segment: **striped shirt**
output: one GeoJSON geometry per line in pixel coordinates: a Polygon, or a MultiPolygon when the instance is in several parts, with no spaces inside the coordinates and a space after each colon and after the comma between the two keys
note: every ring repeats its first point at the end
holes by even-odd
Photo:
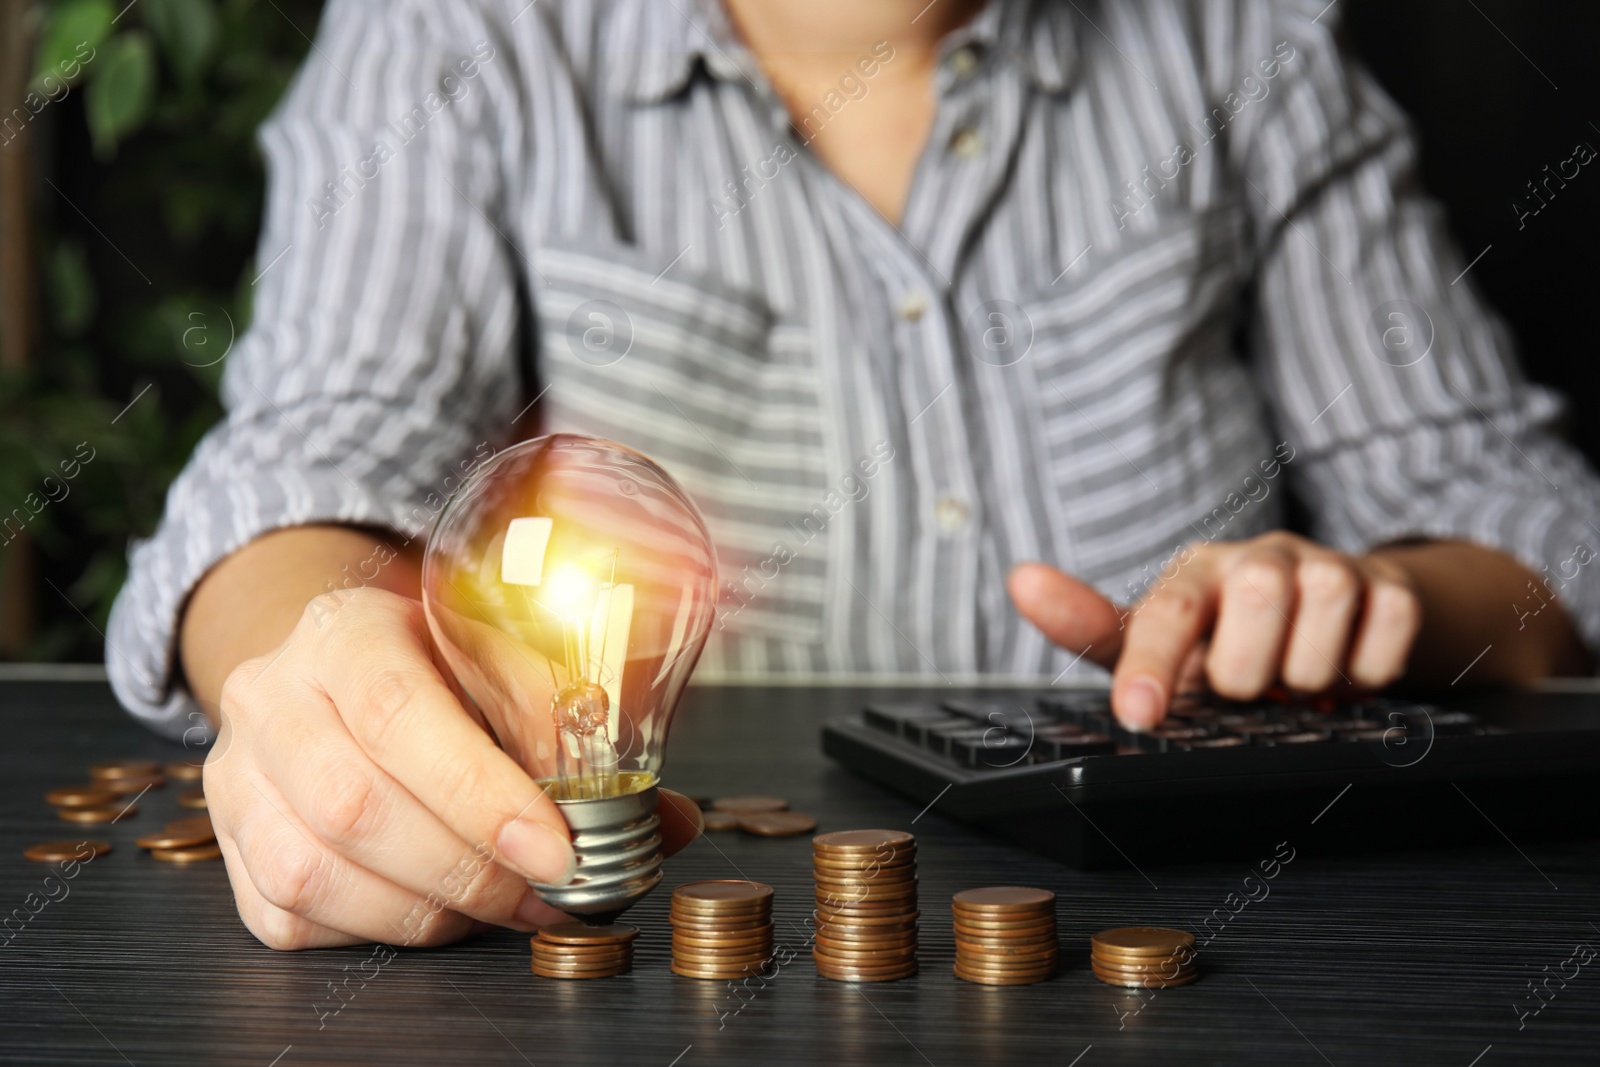
{"type": "Polygon", "coordinates": [[[107,660],[120,697],[139,717],[177,733],[194,710],[175,675],[175,625],[188,591],[214,562],[270,529],[312,522],[368,523],[419,539],[465,467],[510,440],[531,404],[540,429],[613,437],[658,459],[702,506],[717,545],[723,593],[702,676],[851,673],[1056,677],[1073,662],[1014,613],[1003,580],[1017,561],[1049,560],[1124,602],[1138,597],[1182,544],[1280,528],[1288,491],[1306,503],[1318,539],[1352,553],[1404,537],[1463,538],[1502,548],[1547,577],[1592,644],[1600,644],[1600,576],[1567,570],[1579,546],[1600,546],[1600,482],[1554,432],[1559,402],[1525,379],[1414,175],[1414,147],[1395,105],[1339,51],[1324,0],[996,0],[941,45],[933,125],[897,228],[807,150],[898,58],[886,41],[841,66],[837,84],[794,122],[714,0],[332,0],[305,68],[260,134],[271,175],[252,324],[224,368],[226,414],[173,485],[161,529],[132,550],[132,575],[113,612],[107,660]]]}

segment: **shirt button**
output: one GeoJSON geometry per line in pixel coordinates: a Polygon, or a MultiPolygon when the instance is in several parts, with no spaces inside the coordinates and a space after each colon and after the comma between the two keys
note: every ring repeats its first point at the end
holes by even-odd
{"type": "Polygon", "coordinates": [[[976,158],[982,150],[982,139],[978,132],[969,127],[956,130],[950,141],[950,148],[953,153],[960,158],[968,160],[976,158]]]}
{"type": "Polygon", "coordinates": [[[909,322],[915,322],[919,320],[926,310],[926,300],[920,292],[910,292],[903,297],[897,309],[899,316],[909,322]]]}
{"type": "Polygon", "coordinates": [[[965,77],[971,74],[977,65],[977,58],[973,50],[969,47],[962,47],[953,52],[949,58],[949,64],[952,71],[959,77],[965,77]]]}
{"type": "Polygon", "coordinates": [[[946,495],[941,497],[935,502],[934,513],[935,520],[940,529],[947,533],[955,533],[965,527],[970,517],[969,509],[963,501],[953,496],[946,495]]]}

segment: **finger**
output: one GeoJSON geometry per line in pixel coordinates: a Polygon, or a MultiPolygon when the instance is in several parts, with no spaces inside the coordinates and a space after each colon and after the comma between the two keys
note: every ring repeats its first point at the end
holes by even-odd
{"type": "Polygon", "coordinates": [[[657,813],[660,819],[659,831],[662,838],[662,852],[664,856],[670,856],[680,851],[703,833],[705,826],[704,817],[698,805],[684,795],[661,787],[658,791],[657,813]]]}
{"type": "Polygon", "coordinates": [[[1352,560],[1334,553],[1313,553],[1301,557],[1296,573],[1297,607],[1282,664],[1281,677],[1290,688],[1304,692],[1322,692],[1344,677],[1341,669],[1364,592],[1364,578],[1352,560]]]}
{"type": "Polygon", "coordinates": [[[443,895],[418,895],[354,864],[316,838],[269,781],[258,777],[244,786],[258,795],[259,803],[239,808],[228,829],[250,883],[267,905],[322,927],[346,933],[360,940],[422,946],[450,943],[468,934],[473,920],[448,908],[443,895]]]}
{"type": "Polygon", "coordinates": [[[1391,684],[1402,675],[1422,621],[1420,602],[1403,572],[1388,561],[1367,557],[1359,561],[1367,580],[1366,595],[1350,653],[1349,673],[1353,682],[1366,688],[1377,689],[1391,684]]]}
{"type": "Polygon", "coordinates": [[[430,658],[420,604],[395,597],[363,597],[362,589],[346,602],[345,612],[367,612],[371,625],[352,625],[318,645],[318,676],[361,750],[463,840],[492,847],[499,860],[525,876],[542,883],[567,884],[577,869],[567,826],[554,801],[466,713],[440,677],[430,658]],[[373,634],[383,634],[385,641],[373,642],[373,634]]]}
{"type": "Polygon", "coordinates": [[[308,691],[293,700],[296,714],[267,719],[258,727],[266,737],[257,757],[260,768],[315,838],[353,863],[421,897],[438,896],[448,900],[451,909],[487,923],[530,931],[551,920],[552,911],[528,885],[524,877],[496,862],[491,847],[469,845],[364,754],[350,735],[334,707],[322,694],[308,691]]]}
{"type": "Polygon", "coordinates": [[[1117,662],[1112,681],[1112,708],[1118,719],[1129,729],[1151,729],[1163,719],[1175,690],[1177,678],[1186,658],[1205,634],[1216,611],[1216,593],[1210,558],[1197,554],[1185,570],[1163,584],[1136,607],[1129,620],[1121,656],[1117,662]]]}
{"type": "Polygon", "coordinates": [[[355,935],[323,926],[268,903],[251,881],[235,841],[231,836],[218,830],[217,842],[221,850],[241,921],[267,948],[283,951],[337,947],[363,943],[363,939],[355,935]]]}
{"type": "Polygon", "coordinates": [[[1277,678],[1295,599],[1295,557],[1284,548],[1258,543],[1234,554],[1222,568],[1216,621],[1206,664],[1208,681],[1216,693],[1235,699],[1253,699],[1266,690],[1277,678]]]}
{"type": "Polygon", "coordinates": [[[1122,617],[1116,606],[1094,588],[1045,563],[1021,563],[1011,570],[1007,580],[1008,590],[1018,611],[1058,646],[1107,667],[1115,663],[1123,641],[1122,617]]]}

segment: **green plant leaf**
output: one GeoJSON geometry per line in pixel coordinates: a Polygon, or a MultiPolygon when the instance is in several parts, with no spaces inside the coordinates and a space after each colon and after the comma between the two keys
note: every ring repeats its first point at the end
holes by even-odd
{"type": "Polygon", "coordinates": [[[212,0],[145,0],[144,20],[154,32],[166,59],[180,82],[189,87],[197,84],[213,60],[221,34],[220,20],[212,0]]]}
{"type": "Polygon", "coordinates": [[[111,34],[115,12],[112,0],[65,0],[55,7],[36,50],[35,71],[31,85],[35,91],[48,93],[52,87],[46,84],[47,77],[73,84],[82,75],[83,69],[98,59],[98,51],[111,34]]]}
{"type": "Polygon", "coordinates": [[[49,269],[49,291],[55,328],[64,338],[73,339],[81,337],[92,322],[97,304],[95,285],[83,247],[75,241],[64,240],[54,251],[50,258],[49,269]]]}
{"type": "Polygon", "coordinates": [[[154,98],[156,68],[153,50],[148,35],[140,31],[132,31],[106,43],[85,91],[85,111],[95,153],[102,161],[113,157],[118,143],[140,127],[149,113],[154,98]]]}

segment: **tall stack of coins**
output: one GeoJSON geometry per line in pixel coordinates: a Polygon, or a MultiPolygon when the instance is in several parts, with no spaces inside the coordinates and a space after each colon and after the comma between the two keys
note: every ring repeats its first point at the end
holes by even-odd
{"type": "Polygon", "coordinates": [[[1058,950],[1054,909],[1055,894],[1049,890],[1011,886],[970,889],[955,894],[952,901],[956,950],[954,973],[962,979],[979,984],[1000,985],[1032,984],[1053,977],[1057,966],[1058,950]]]}
{"type": "Polygon", "coordinates": [[[1096,977],[1109,984],[1145,988],[1162,988],[1185,985],[1197,978],[1197,965],[1193,936],[1185,931],[1156,927],[1137,926],[1111,929],[1095,934],[1091,939],[1091,962],[1096,977]]]}
{"type": "Polygon", "coordinates": [[[909,833],[887,830],[859,830],[827,833],[813,839],[813,857],[816,886],[816,932],[813,955],[819,975],[829,979],[854,982],[889,981],[917,973],[917,886],[915,838],[909,833]]]}
{"type": "Polygon", "coordinates": [[[531,972],[542,977],[565,979],[584,979],[609,977],[628,973],[632,969],[633,941],[639,933],[638,928],[624,924],[593,926],[580,922],[569,922],[543,927],[531,940],[532,957],[531,972]]]}
{"type": "Polygon", "coordinates": [[[739,979],[761,971],[773,957],[772,888],[762,883],[738,880],[712,880],[681,885],[672,892],[670,919],[674,929],[672,971],[685,977],[707,979],[739,979]]]}

